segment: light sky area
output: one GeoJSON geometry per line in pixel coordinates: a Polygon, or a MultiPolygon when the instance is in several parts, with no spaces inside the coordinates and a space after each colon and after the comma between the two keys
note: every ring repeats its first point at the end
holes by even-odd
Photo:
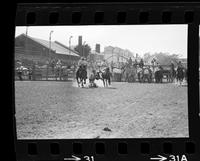
{"type": "MultiPolygon", "coordinates": [[[[188,33],[187,29],[188,29],[187,25],[115,25],[117,26],[112,25],[108,25],[104,26],[100,25],[98,26],[28,26],[28,36],[29,36],[46,40],[49,40],[49,34],[52,29],[53,31],[52,38],[51,36],[52,41],[58,41],[68,46],[69,46],[69,37],[72,36],[74,37],[71,39],[71,45],[74,46],[78,44],[78,36],[82,35],[83,39],[82,42],[86,41],[86,44],[90,45],[93,51],[95,48],[95,44],[98,43],[101,45],[101,52],[103,52],[105,46],[110,46],[119,47],[123,49],[127,49],[134,53],[138,53],[141,57],[145,53],[149,52],[152,54],[156,52],[166,52],[170,54],[179,54],[183,58],[187,58],[187,37],[188,33]]],[[[26,27],[16,27],[15,36],[17,36],[23,33],[26,34],[26,27]]]]}

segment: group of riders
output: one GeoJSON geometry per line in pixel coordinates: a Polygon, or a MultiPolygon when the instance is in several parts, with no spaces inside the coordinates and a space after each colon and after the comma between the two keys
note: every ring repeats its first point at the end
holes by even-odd
{"type": "Polygon", "coordinates": [[[165,66],[160,65],[155,61],[153,61],[152,65],[144,65],[144,63],[142,59],[141,60],[138,64],[137,62],[132,64],[130,63],[127,64],[125,68],[134,71],[133,69],[135,69],[135,72],[129,72],[127,73],[125,78],[134,77],[137,75],[139,82],[144,82],[147,80],[148,82],[152,82],[154,78],[156,83],[162,83],[163,77],[166,77],[168,83],[169,82],[174,82],[175,80],[181,84],[183,84],[182,83],[184,79],[187,81],[187,68],[185,68],[181,62],[181,61],[178,62],[176,68],[173,62],[172,61],[169,67],[168,65],[166,70],[165,67],[165,66]]]}
{"type": "MultiPolygon", "coordinates": [[[[110,86],[111,80],[111,73],[109,68],[108,65],[105,60],[103,62],[98,69],[94,67],[93,66],[89,75],[89,79],[90,87],[97,87],[97,86],[94,81],[97,80],[101,79],[103,82],[104,86],[109,84],[110,86]]],[[[87,74],[88,63],[86,59],[87,58],[82,57],[81,58],[78,62],[78,68],[76,72],[76,79],[79,87],[80,83],[83,88],[84,85],[82,84],[86,84],[86,80],[88,77],[87,78],[88,72],[87,74]]]]}
{"type": "MultiPolygon", "coordinates": [[[[153,82],[154,78],[156,83],[161,83],[163,82],[163,78],[166,77],[167,81],[170,82],[177,82],[181,85],[182,84],[184,79],[187,81],[187,68],[185,68],[181,62],[181,61],[178,62],[176,68],[173,62],[171,62],[171,64],[172,65],[168,66],[168,69],[164,69],[162,65],[160,65],[157,63],[153,65],[145,65],[143,59],[141,59],[138,63],[137,61],[133,62],[131,58],[127,61],[127,63],[121,69],[121,75],[125,74],[124,75],[125,77],[125,81],[129,81],[129,77],[130,79],[133,75],[133,79],[137,78],[139,82],[144,82],[147,80],[148,83],[153,82]],[[134,71],[136,72],[131,72],[134,71]]],[[[102,79],[104,84],[104,86],[108,84],[110,84],[110,78],[112,75],[110,71],[111,68],[112,71],[112,67],[110,68],[109,67],[105,60],[104,60],[102,66],[101,64],[101,68],[93,69],[91,74],[89,76],[89,81],[91,85],[92,86],[96,86],[94,82],[95,79],[102,79]]],[[[81,80],[83,79],[79,79],[81,74],[83,74],[83,78],[87,78],[87,62],[85,58],[81,58],[81,59],[78,64],[78,71],[76,76],[78,84],[81,82],[85,83],[86,82],[81,80]]]]}
{"type": "MultiPolygon", "coordinates": [[[[162,66],[158,64],[157,63],[154,67],[145,65],[143,59],[141,59],[140,62],[136,62],[138,61],[133,62],[131,58],[130,58],[125,65],[121,68],[122,72],[125,76],[125,81],[129,80],[132,76],[134,80],[135,78],[136,74],[139,81],[140,82],[145,82],[146,79],[148,82],[152,82],[153,78],[154,78],[156,83],[162,83],[162,80],[165,75],[172,83],[175,79],[176,79],[182,82],[184,78],[187,80],[187,69],[183,67],[182,63],[179,61],[176,68],[173,63],[171,63],[170,70],[164,70],[162,66]],[[130,71],[135,68],[135,73],[130,71]]],[[[75,75],[78,85],[84,86],[82,85],[86,84],[86,81],[87,77],[89,74],[89,79],[90,85],[91,87],[95,87],[97,85],[93,81],[100,79],[103,81],[104,86],[109,84],[110,86],[112,73],[110,70],[114,71],[113,70],[112,65],[110,68],[109,65],[105,60],[101,63],[99,67],[91,67],[88,61],[83,57],[81,57],[76,68],[74,70],[75,75]],[[87,73],[87,71],[91,72],[87,73]],[[89,70],[87,69],[90,68],[89,70]]],[[[18,62],[21,65],[17,67],[17,73],[20,80],[22,80],[23,66],[18,62]]],[[[53,70],[61,71],[62,67],[62,63],[59,59],[55,64],[55,69],[53,70]]],[[[33,68],[28,70],[29,80],[33,75],[34,69],[34,65],[33,68]]]]}

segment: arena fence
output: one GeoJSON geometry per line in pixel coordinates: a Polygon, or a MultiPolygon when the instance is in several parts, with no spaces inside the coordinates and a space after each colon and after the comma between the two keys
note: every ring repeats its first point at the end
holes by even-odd
{"type": "Polygon", "coordinates": [[[58,72],[56,70],[52,71],[52,69],[42,68],[44,69],[34,69],[30,71],[31,70],[23,70],[20,74],[16,69],[15,72],[15,80],[21,80],[38,81],[36,80],[45,81],[69,81],[74,79],[75,77],[75,72],[73,70],[69,69],[63,69],[62,71],[58,72]]]}

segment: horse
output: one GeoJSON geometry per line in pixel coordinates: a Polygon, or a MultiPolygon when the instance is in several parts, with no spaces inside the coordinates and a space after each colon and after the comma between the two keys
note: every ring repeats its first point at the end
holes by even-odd
{"type": "Polygon", "coordinates": [[[54,68],[55,75],[56,81],[58,77],[60,81],[61,79],[62,81],[62,77],[63,69],[61,65],[56,65],[54,68]]]}
{"type": "Polygon", "coordinates": [[[93,70],[89,77],[89,83],[90,83],[89,87],[92,88],[97,88],[97,86],[95,82],[94,82],[97,77],[95,72],[97,71],[93,70]]]}
{"type": "Polygon", "coordinates": [[[174,80],[176,77],[176,72],[174,68],[171,68],[170,71],[170,81],[171,83],[175,81],[174,80]]]}
{"type": "Polygon", "coordinates": [[[19,79],[20,80],[22,81],[23,80],[22,76],[23,74],[23,70],[21,66],[17,68],[16,67],[16,72],[19,79]]]}
{"type": "Polygon", "coordinates": [[[137,73],[136,72],[136,68],[133,66],[128,66],[124,68],[123,73],[123,74],[125,78],[125,82],[135,82],[135,78],[137,73]]]}
{"type": "Polygon", "coordinates": [[[164,69],[166,70],[162,70],[163,77],[166,76],[167,82],[171,82],[172,80],[172,74],[170,70],[164,69]]]}
{"type": "Polygon", "coordinates": [[[144,68],[142,71],[142,80],[144,83],[147,79],[148,83],[150,83],[152,82],[152,70],[151,72],[150,68],[144,68]]]}
{"type": "Polygon", "coordinates": [[[188,70],[186,69],[185,68],[184,77],[187,83],[188,79],[188,70]]]}
{"type": "Polygon", "coordinates": [[[68,71],[67,66],[59,66],[61,67],[57,67],[54,69],[56,81],[57,79],[58,77],[59,79],[60,80],[64,80],[64,81],[68,79],[68,71]]]}
{"type": "Polygon", "coordinates": [[[147,80],[148,83],[151,83],[152,81],[152,72],[150,68],[142,68],[138,71],[137,76],[138,74],[138,79],[140,83],[143,82],[145,82],[147,80]]]}
{"type": "Polygon", "coordinates": [[[101,79],[103,81],[104,87],[107,86],[109,85],[107,84],[111,85],[111,78],[110,80],[111,74],[109,68],[108,67],[102,71],[97,72],[96,79],[101,79]]]}
{"type": "Polygon", "coordinates": [[[178,67],[176,73],[176,78],[178,84],[179,82],[181,86],[182,83],[185,75],[184,70],[182,67],[178,67]]]}
{"type": "Polygon", "coordinates": [[[139,82],[141,83],[142,81],[142,68],[138,68],[137,71],[137,77],[139,82]]]}
{"type": "Polygon", "coordinates": [[[159,68],[161,69],[158,69],[156,70],[154,76],[155,74],[155,82],[158,83],[162,83],[163,75],[163,69],[159,68]]]}
{"type": "Polygon", "coordinates": [[[80,66],[77,71],[76,74],[76,78],[78,86],[79,88],[80,86],[80,82],[82,87],[84,87],[84,84],[86,84],[87,74],[86,67],[84,66],[80,66]]]}

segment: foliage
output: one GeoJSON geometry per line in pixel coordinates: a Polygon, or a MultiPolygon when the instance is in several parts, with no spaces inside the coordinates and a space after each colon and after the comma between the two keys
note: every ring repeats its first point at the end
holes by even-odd
{"type": "Polygon", "coordinates": [[[155,53],[151,55],[150,53],[145,53],[144,56],[144,60],[145,62],[149,62],[152,61],[153,58],[155,58],[157,63],[161,64],[162,65],[170,65],[172,61],[174,64],[177,64],[179,57],[180,56],[176,54],[172,54],[160,52],[159,53],[155,53]]]}

